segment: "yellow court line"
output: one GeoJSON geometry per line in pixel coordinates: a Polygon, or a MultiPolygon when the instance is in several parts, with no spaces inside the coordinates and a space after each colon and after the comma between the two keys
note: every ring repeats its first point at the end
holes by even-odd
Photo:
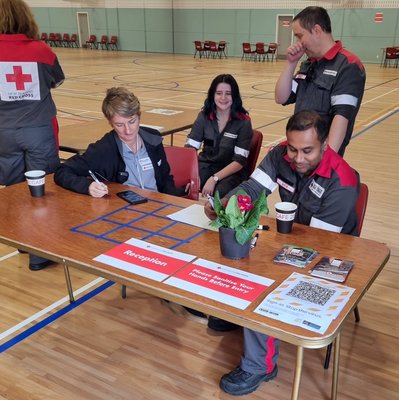
{"type": "Polygon", "coordinates": [[[368,118],[360,122],[356,123],[355,124],[355,129],[356,131],[362,127],[367,127],[381,119],[391,113],[396,112],[399,108],[399,102],[397,102],[397,103],[375,113],[368,118]]]}

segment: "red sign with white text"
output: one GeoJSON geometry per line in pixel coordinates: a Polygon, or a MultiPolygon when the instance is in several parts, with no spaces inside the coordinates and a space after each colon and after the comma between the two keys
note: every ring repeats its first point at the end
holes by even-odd
{"type": "Polygon", "coordinates": [[[176,273],[173,277],[173,279],[178,279],[226,294],[250,302],[256,299],[265,289],[268,285],[259,283],[221,272],[195,264],[190,264],[176,273]]]}
{"type": "Polygon", "coordinates": [[[121,244],[103,254],[138,266],[144,268],[153,270],[168,275],[172,274],[187,263],[187,261],[182,260],[159,253],[125,243],[121,244]]]}

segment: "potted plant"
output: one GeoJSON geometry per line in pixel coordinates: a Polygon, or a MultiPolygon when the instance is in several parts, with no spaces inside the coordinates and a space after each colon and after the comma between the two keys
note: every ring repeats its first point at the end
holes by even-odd
{"type": "Polygon", "coordinates": [[[235,259],[246,257],[249,253],[251,237],[259,225],[259,219],[261,215],[267,215],[269,211],[267,205],[265,191],[262,191],[259,197],[253,202],[245,191],[240,190],[230,198],[224,207],[216,190],[214,201],[214,211],[218,217],[210,224],[214,227],[219,229],[219,233],[221,249],[222,254],[227,257],[235,259]]]}

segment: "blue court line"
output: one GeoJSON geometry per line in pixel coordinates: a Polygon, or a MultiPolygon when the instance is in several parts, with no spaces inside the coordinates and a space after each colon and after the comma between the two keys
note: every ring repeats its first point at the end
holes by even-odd
{"type": "Polygon", "coordinates": [[[32,326],[8,341],[0,345],[0,354],[33,334],[42,328],[50,324],[59,318],[103,291],[114,284],[116,282],[108,281],[85,295],[49,316],[43,320],[32,326]]]}

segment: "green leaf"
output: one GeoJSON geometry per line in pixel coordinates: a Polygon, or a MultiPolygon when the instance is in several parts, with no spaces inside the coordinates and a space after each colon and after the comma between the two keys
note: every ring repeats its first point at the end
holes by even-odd
{"type": "Polygon", "coordinates": [[[254,232],[250,232],[242,225],[236,228],[236,230],[235,237],[238,243],[239,243],[242,245],[249,241],[252,236],[252,233],[254,232]]]}
{"type": "Polygon", "coordinates": [[[228,202],[225,210],[227,215],[231,216],[234,218],[238,219],[241,214],[241,213],[238,206],[237,196],[236,195],[232,195],[228,202]]]}

